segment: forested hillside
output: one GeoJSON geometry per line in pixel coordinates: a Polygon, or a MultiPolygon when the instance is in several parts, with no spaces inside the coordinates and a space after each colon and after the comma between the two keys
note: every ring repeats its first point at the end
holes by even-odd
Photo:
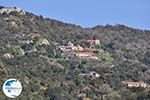
{"type": "MultiPolygon", "coordinates": [[[[114,26],[110,25],[102,26],[98,26],[91,28],[82,28],[81,26],[62,22],[53,19],[45,18],[41,16],[37,16],[31,13],[22,11],[15,8],[5,8],[10,10],[5,11],[3,7],[0,7],[0,85],[1,87],[4,81],[10,78],[16,78],[21,82],[23,86],[23,90],[21,95],[16,100],[150,100],[150,86],[149,88],[150,80],[150,31],[131,28],[124,25],[119,24],[114,26]],[[147,87],[129,87],[123,84],[123,81],[134,82],[143,82],[147,84],[147,87]],[[69,51],[61,49],[70,45],[79,49],[75,50],[69,49],[69,51]],[[94,43],[88,43],[87,40],[98,40],[101,42],[94,43]],[[86,50],[86,57],[82,57],[78,53],[84,53],[84,56],[86,50]],[[79,51],[80,47],[83,50],[79,51]]],[[[0,100],[8,100],[8,98],[3,94],[2,90],[0,90],[0,100]]]]}

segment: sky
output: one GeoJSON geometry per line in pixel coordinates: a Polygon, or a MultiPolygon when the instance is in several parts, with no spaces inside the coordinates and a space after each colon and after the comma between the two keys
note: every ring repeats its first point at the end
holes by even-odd
{"type": "Polygon", "coordinates": [[[93,27],[97,25],[104,25],[109,24],[113,25],[118,24],[122,24],[126,25],[130,27],[142,29],[146,29],[150,30],[150,0],[0,0],[0,4],[1,6],[12,7],[18,7],[26,11],[31,12],[37,15],[41,15],[44,17],[46,17],[58,20],[69,23],[80,25],[83,27],[93,27]]]}

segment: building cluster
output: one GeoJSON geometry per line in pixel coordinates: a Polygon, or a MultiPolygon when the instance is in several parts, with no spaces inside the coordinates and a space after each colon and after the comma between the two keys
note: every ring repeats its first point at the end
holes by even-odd
{"type": "Polygon", "coordinates": [[[132,82],[126,81],[122,81],[122,83],[128,87],[141,87],[145,88],[150,87],[150,85],[146,84],[148,83],[140,82],[132,82]]]}
{"type": "MultiPolygon", "coordinates": [[[[98,58],[96,52],[100,50],[93,48],[85,48],[79,45],[79,44],[76,46],[71,42],[69,40],[68,45],[64,46],[63,44],[63,46],[59,46],[59,48],[63,53],[64,54],[68,56],[76,56],[78,58],[90,59],[94,59],[97,60],[98,58]]],[[[90,44],[90,46],[99,45],[100,43],[100,41],[98,40],[87,40],[86,42],[90,44]]]]}
{"type": "Polygon", "coordinates": [[[100,77],[100,74],[96,73],[98,72],[92,71],[88,73],[82,73],[78,75],[82,76],[86,76],[94,78],[96,78],[100,77]]]}
{"type": "Polygon", "coordinates": [[[12,12],[17,12],[23,15],[25,14],[25,10],[24,12],[22,9],[15,7],[7,7],[5,8],[1,8],[0,10],[0,14],[4,14],[4,13],[8,14],[12,12]]]}

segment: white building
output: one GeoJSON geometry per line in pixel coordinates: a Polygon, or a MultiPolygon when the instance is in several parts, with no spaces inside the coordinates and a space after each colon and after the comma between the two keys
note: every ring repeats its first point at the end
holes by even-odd
{"type": "Polygon", "coordinates": [[[142,82],[134,82],[122,81],[124,82],[121,82],[129,87],[141,87],[146,88],[148,85],[146,83],[142,82]]]}
{"type": "Polygon", "coordinates": [[[100,44],[100,40],[96,39],[97,40],[87,40],[87,42],[91,45],[99,45],[100,44]]]}
{"type": "Polygon", "coordinates": [[[96,78],[100,77],[100,76],[97,72],[93,71],[89,73],[91,74],[90,75],[93,77],[97,77],[96,78]]]}
{"type": "Polygon", "coordinates": [[[4,14],[4,13],[8,14],[12,12],[17,12],[21,14],[25,14],[25,11],[21,10],[20,8],[14,7],[8,7],[0,9],[0,14],[4,14]]]}

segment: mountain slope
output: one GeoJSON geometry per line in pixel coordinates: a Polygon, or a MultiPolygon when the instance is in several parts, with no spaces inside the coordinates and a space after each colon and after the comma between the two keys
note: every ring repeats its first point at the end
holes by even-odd
{"type": "MultiPolygon", "coordinates": [[[[122,85],[122,81],[143,81],[150,84],[150,76],[147,71],[150,70],[150,30],[143,30],[135,29],[122,25],[118,25],[114,26],[110,25],[102,26],[98,26],[91,28],[82,28],[81,26],[65,23],[55,20],[44,18],[41,16],[37,16],[31,13],[27,12],[22,13],[22,10],[16,11],[16,8],[5,8],[11,10],[13,9],[15,10],[9,12],[1,12],[4,8],[0,7],[0,64],[0,75],[2,76],[0,79],[0,85],[2,85],[4,81],[10,78],[15,78],[20,80],[23,85],[23,92],[18,98],[22,100],[79,100],[85,98],[89,98],[92,100],[128,100],[144,100],[142,99],[148,100],[149,96],[150,88],[143,89],[145,88],[126,88],[122,85]],[[101,60],[93,60],[79,59],[75,57],[64,57],[61,55],[62,51],[57,47],[60,45],[66,45],[70,41],[74,43],[75,45],[80,44],[81,46],[86,48],[88,44],[84,42],[89,39],[96,39],[100,40],[100,45],[94,46],[105,53],[98,58],[101,60]],[[79,75],[83,73],[88,73],[92,71],[96,72],[101,76],[97,78],[93,77],[81,76],[79,75]],[[85,95],[81,95],[82,92],[85,95]],[[108,54],[108,56],[104,55],[108,54]]],[[[7,99],[1,91],[0,96],[1,100],[5,100],[7,99]]]]}

